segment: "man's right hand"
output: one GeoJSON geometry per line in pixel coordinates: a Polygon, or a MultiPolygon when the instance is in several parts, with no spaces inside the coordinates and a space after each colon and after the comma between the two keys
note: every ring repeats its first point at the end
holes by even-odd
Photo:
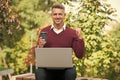
{"type": "Polygon", "coordinates": [[[41,48],[45,45],[46,42],[45,39],[44,40],[41,36],[38,40],[38,47],[41,48]]]}

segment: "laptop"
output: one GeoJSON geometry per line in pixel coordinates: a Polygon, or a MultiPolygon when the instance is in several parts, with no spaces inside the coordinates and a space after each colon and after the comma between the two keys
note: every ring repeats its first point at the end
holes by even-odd
{"type": "Polygon", "coordinates": [[[36,61],[36,65],[37,69],[39,67],[45,68],[60,69],[68,68],[73,67],[72,52],[72,48],[35,48],[35,53],[36,61]]]}

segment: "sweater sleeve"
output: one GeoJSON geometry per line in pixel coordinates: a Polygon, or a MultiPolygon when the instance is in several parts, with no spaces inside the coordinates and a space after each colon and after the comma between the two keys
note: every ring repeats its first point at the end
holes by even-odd
{"type": "Polygon", "coordinates": [[[73,40],[73,44],[72,47],[77,58],[81,58],[84,57],[85,53],[85,44],[83,39],[74,38],[76,39],[73,40]]]}

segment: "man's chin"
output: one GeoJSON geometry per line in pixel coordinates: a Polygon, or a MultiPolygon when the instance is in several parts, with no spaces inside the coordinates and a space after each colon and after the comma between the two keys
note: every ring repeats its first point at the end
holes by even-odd
{"type": "Polygon", "coordinates": [[[55,22],[55,24],[59,25],[60,24],[62,23],[60,22],[55,22]]]}

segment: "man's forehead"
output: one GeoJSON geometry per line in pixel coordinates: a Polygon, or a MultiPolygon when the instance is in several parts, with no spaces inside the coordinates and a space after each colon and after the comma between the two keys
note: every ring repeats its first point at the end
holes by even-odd
{"type": "Polygon", "coordinates": [[[59,12],[57,13],[61,12],[64,13],[64,10],[63,9],[55,8],[51,10],[53,11],[51,12],[59,12]]]}

